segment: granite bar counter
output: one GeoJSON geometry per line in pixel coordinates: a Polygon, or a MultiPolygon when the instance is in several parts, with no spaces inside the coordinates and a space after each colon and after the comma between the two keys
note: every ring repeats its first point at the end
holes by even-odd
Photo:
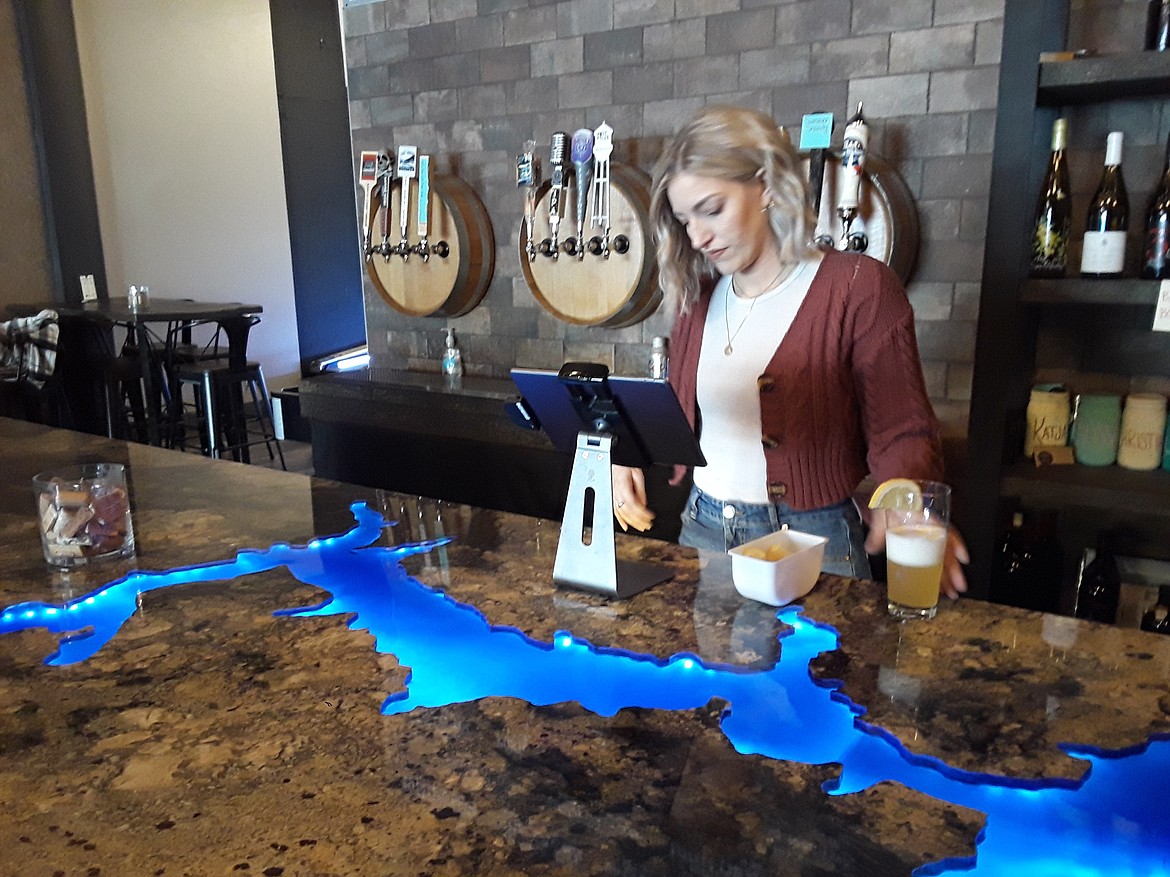
{"type": "Polygon", "coordinates": [[[1167,786],[1167,763],[1146,757],[1170,744],[1170,638],[965,600],[943,606],[931,622],[899,623],[887,618],[881,586],[823,575],[797,616],[742,599],[731,586],[729,560],[654,540],[620,538],[619,553],[669,566],[674,579],[621,603],[552,587],[555,522],[397,494],[1,419],[0,541],[5,551],[0,603],[6,609],[0,642],[0,875],[699,875],[906,875],[912,872],[1005,874],[1005,855],[1025,855],[1024,873],[1163,874],[1170,870],[1167,817],[1145,803],[1167,786]],[[29,479],[38,471],[98,460],[127,464],[137,557],[60,574],[43,564],[29,479]],[[58,667],[43,662],[61,646],[58,635],[18,622],[24,612],[81,612],[154,571],[175,570],[176,584],[141,589],[121,625],[90,657],[58,667]],[[1062,742],[1095,748],[1090,782],[1130,769],[1119,793],[1077,811],[1077,833],[1060,834],[1091,761],[1062,742]],[[430,636],[485,644],[479,658],[454,668],[417,657],[430,636]],[[273,613],[341,599],[343,579],[366,595],[362,610],[292,617],[273,613]],[[692,685],[698,702],[662,707],[636,703],[633,679],[641,676],[665,696],[692,685]],[[351,549],[342,535],[375,512],[391,523],[351,549]],[[425,699],[445,683],[484,687],[473,697],[432,706],[425,699]],[[516,695],[519,676],[547,683],[542,707],[516,695]],[[580,674],[544,671],[573,652],[582,659],[580,674]],[[442,535],[453,541],[413,555],[402,546],[442,535]],[[980,794],[980,774],[993,788],[984,807],[958,804],[980,794]],[[434,626],[407,643],[429,621],[410,607],[436,606],[434,626]],[[227,563],[232,571],[199,576],[202,566],[227,563]],[[787,739],[766,737],[820,717],[787,739]],[[851,741],[833,755],[832,735],[851,741]]]}

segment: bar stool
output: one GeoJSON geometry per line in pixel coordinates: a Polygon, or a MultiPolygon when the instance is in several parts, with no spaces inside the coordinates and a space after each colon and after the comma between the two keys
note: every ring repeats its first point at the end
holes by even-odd
{"type": "Polygon", "coordinates": [[[242,370],[232,369],[228,362],[221,360],[176,364],[174,368],[174,386],[171,446],[185,450],[187,434],[198,432],[201,453],[216,459],[229,454],[237,461],[250,462],[249,447],[264,444],[271,460],[279,460],[282,469],[286,468],[280,443],[275,434],[270,396],[260,364],[249,361],[242,370]],[[183,392],[188,386],[193,392],[190,408],[193,412],[192,418],[183,392]],[[243,393],[246,388],[251,400],[251,413],[245,408],[243,393]]]}
{"type": "Polygon", "coordinates": [[[107,437],[146,443],[149,438],[146,423],[145,396],[142,380],[141,364],[137,356],[117,356],[104,365],[103,398],[107,437]]]}
{"type": "Polygon", "coordinates": [[[151,407],[163,418],[162,423],[166,424],[171,404],[172,387],[170,383],[165,345],[161,339],[151,335],[145,367],[151,371],[150,383],[154,397],[149,398],[141,358],[141,352],[133,331],[129,329],[118,354],[104,364],[103,385],[106,433],[109,437],[146,443],[151,441],[150,433],[151,407]]]}

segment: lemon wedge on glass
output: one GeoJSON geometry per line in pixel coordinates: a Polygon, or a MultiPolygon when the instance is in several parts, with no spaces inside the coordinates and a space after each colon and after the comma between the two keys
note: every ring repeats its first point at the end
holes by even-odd
{"type": "Polygon", "coordinates": [[[873,492],[868,505],[870,509],[884,508],[905,511],[920,511],[923,506],[922,489],[918,483],[909,479],[901,478],[893,478],[882,483],[873,492]]]}

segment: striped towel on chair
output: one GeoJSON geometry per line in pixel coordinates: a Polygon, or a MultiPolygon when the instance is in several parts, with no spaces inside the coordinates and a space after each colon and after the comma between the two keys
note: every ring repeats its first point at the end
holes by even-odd
{"type": "Polygon", "coordinates": [[[15,379],[27,381],[37,387],[41,387],[53,374],[55,367],[59,332],[58,315],[54,310],[46,309],[32,317],[17,318],[0,323],[0,366],[15,368],[15,379]]]}

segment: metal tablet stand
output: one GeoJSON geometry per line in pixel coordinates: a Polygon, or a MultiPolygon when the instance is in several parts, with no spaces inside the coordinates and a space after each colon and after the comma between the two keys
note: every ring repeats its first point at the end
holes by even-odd
{"type": "Polygon", "coordinates": [[[573,454],[573,464],[553,575],[555,584],[619,598],[629,597],[672,577],[672,570],[652,563],[617,560],[615,549],[611,463],[645,469],[651,465],[706,465],[700,447],[674,392],[665,381],[609,375],[607,366],[598,363],[568,362],[557,372],[517,368],[511,374],[523,396],[508,405],[509,416],[521,428],[544,431],[557,449],[573,454]]]}
{"type": "Polygon", "coordinates": [[[627,598],[673,576],[669,569],[655,564],[617,559],[615,547],[614,514],[611,474],[611,449],[615,436],[606,432],[583,431],[578,434],[576,448],[553,573],[554,582],[560,586],[593,591],[612,597],[627,598]]]}

